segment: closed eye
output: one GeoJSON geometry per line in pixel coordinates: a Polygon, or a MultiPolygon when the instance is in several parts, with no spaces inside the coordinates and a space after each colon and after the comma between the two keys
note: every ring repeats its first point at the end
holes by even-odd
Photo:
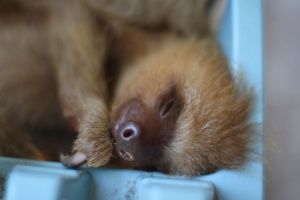
{"type": "Polygon", "coordinates": [[[163,106],[163,107],[160,113],[160,117],[162,117],[162,118],[166,116],[172,108],[174,104],[174,99],[173,99],[169,101],[163,106]]]}

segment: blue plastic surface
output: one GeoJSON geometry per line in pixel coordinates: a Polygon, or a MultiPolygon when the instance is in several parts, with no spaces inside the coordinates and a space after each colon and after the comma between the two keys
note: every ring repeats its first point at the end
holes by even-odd
{"type": "MultiPolygon", "coordinates": [[[[0,158],[0,188],[2,182],[5,181],[5,194],[0,190],[0,199],[12,200],[29,199],[33,200],[84,199],[114,200],[121,199],[127,199],[144,200],[153,199],[157,200],[164,199],[180,200],[185,199],[212,200],[216,198],[224,200],[260,200],[264,198],[263,169],[263,160],[259,159],[249,162],[243,170],[222,170],[213,174],[194,178],[169,176],[159,173],[149,173],[140,171],[130,170],[104,169],[73,170],[67,169],[59,163],[49,162],[43,162],[19,159],[5,158],[0,158]]],[[[253,86],[257,98],[254,112],[251,120],[256,123],[261,124],[260,129],[261,133],[263,133],[263,121],[264,117],[263,108],[263,55],[262,4],[261,0],[229,0],[225,16],[218,35],[223,48],[233,67],[234,71],[239,71],[243,73],[249,84],[253,86]]],[[[257,152],[263,156],[263,135],[261,134],[255,146],[257,152]]]]}
{"type": "Polygon", "coordinates": [[[138,179],[136,183],[136,193],[135,195],[136,199],[151,200],[158,200],[175,199],[202,200],[214,200],[214,188],[212,183],[208,182],[201,181],[196,179],[185,179],[163,178],[159,178],[144,176],[138,179]]]}
{"type": "Polygon", "coordinates": [[[51,168],[32,166],[21,165],[17,165],[11,171],[7,182],[7,186],[5,199],[9,200],[30,199],[50,200],[59,199],[70,199],[75,200],[90,199],[90,188],[91,183],[89,174],[87,172],[71,170],[67,169],[51,168]],[[86,189],[81,189],[83,185],[86,189]]]}

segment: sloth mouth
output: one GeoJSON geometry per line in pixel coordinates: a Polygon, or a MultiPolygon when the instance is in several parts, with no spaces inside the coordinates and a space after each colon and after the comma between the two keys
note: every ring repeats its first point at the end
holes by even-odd
{"type": "Polygon", "coordinates": [[[134,158],[129,152],[122,150],[121,151],[120,149],[119,154],[123,159],[130,161],[134,160],[134,158]]]}

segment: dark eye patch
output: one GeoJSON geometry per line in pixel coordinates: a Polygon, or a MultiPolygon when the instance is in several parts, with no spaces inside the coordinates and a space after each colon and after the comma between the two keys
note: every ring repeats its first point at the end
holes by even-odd
{"type": "Polygon", "coordinates": [[[158,96],[157,101],[158,102],[157,111],[159,115],[159,117],[163,119],[166,118],[170,117],[171,118],[177,118],[181,111],[183,106],[183,100],[181,96],[178,88],[176,83],[173,82],[169,84],[169,87],[158,96]]]}

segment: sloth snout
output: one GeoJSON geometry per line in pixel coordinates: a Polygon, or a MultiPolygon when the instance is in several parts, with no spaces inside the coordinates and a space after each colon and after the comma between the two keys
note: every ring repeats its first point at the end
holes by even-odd
{"type": "Polygon", "coordinates": [[[115,135],[116,135],[116,150],[119,156],[124,159],[130,161],[137,161],[144,160],[148,158],[152,155],[155,148],[154,146],[148,144],[147,137],[144,136],[146,132],[145,129],[135,122],[130,121],[130,122],[125,123],[115,135]]]}
{"type": "Polygon", "coordinates": [[[156,103],[150,106],[144,103],[143,99],[134,98],[130,99],[119,107],[118,109],[114,110],[112,121],[115,122],[112,133],[115,139],[115,148],[119,156],[124,159],[130,161],[143,161],[151,159],[157,159],[163,155],[165,148],[167,148],[171,140],[174,136],[174,131],[176,127],[176,123],[183,106],[183,101],[176,84],[171,83],[169,87],[168,87],[156,97],[155,101],[156,103]]]}
{"type": "Polygon", "coordinates": [[[139,125],[136,124],[132,122],[128,123],[127,123],[120,132],[120,138],[123,140],[133,140],[137,138],[140,134],[141,130],[139,126],[139,125]]]}

